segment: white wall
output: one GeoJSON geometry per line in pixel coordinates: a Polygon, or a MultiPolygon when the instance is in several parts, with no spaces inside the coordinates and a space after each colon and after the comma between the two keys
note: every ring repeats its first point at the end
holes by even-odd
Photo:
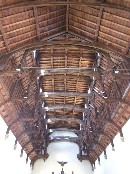
{"type": "Polygon", "coordinates": [[[5,140],[5,135],[7,128],[7,127],[2,118],[0,116],[0,173],[3,174],[30,174],[31,172],[30,167],[30,163],[26,164],[26,156],[24,152],[22,159],[20,156],[21,147],[18,143],[17,149],[15,150],[13,149],[15,140],[15,138],[11,132],[10,132],[9,136],[7,140],[5,140]]]}
{"type": "Polygon", "coordinates": [[[94,174],[130,174],[130,119],[125,126],[124,126],[122,130],[123,130],[124,138],[125,138],[125,142],[123,142],[120,140],[120,136],[119,134],[115,137],[114,142],[115,147],[115,151],[112,151],[111,145],[108,146],[106,150],[107,152],[107,160],[105,159],[103,153],[100,157],[101,161],[101,165],[100,166],[96,160],[96,171],[95,169],[94,174]]]}
{"type": "MultiPolygon", "coordinates": [[[[69,162],[65,165],[64,170],[66,174],[72,174],[72,170],[74,173],[75,174],[93,174],[91,166],[89,162],[87,161],[80,162],[77,158],[77,154],[79,153],[79,149],[77,145],[73,143],[65,142],[54,142],[56,143],[51,143],[48,148],[49,157],[48,158],[45,163],[42,159],[37,160],[35,164],[33,169],[32,174],[52,174],[52,172],[55,172],[55,174],[59,174],[61,170],[61,168],[60,164],[57,163],[57,161],[65,161],[69,162]]],[[[69,135],[74,136],[74,134],[70,133],[60,133],[58,132],[57,134],[53,134],[53,136],[57,135],[62,136],[60,135],[64,136],[69,135]]]]}

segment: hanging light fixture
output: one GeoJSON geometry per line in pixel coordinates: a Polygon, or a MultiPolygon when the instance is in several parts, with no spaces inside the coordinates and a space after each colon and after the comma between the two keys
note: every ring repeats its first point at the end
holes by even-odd
{"type": "Polygon", "coordinates": [[[28,156],[27,154],[26,163],[27,165],[28,162],[28,156]]]}
{"type": "Polygon", "coordinates": [[[124,142],[124,138],[122,130],[122,128],[119,133],[120,133],[120,137],[122,142],[124,142]]]}
{"type": "Polygon", "coordinates": [[[9,136],[9,134],[10,128],[8,127],[6,132],[5,139],[6,140],[9,136]]]}
{"type": "Polygon", "coordinates": [[[98,163],[100,166],[100,157],[98,155],[98,163]]]}
{"type": "Polygon", "coordinates": [[[94,171],[94,164],[91,164],[92,168],[92,171],[94,171]]]}
{"type": "Polygon", "coordinates": [[[17,140],[16,138],[14,146],[14,150],[16,150],[17,146],[17,140]]]}
{"type": "Polygon", "coordinates": [[[23,149],[21,149],[21,152],[20,157],[24,156],[23,155],[23,149]]]}
{"type": "Polygon", "coordinates": [[[105,151],[104,149],[104,158],[107,159],[106,149],[105,151]]]}
{"type": "Polygon", "coordinates": [[[115,151],[113,140],[111,142],[112,147],[112,151],[115,151]]]}

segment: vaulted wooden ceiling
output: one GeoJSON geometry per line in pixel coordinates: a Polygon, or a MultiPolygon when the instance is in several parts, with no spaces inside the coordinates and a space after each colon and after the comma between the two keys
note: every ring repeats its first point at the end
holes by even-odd
{"type": "Polygon", "coordinates": [[[22,147],[21,152],[21,156],[24,149],[33,164],[39,157],[44,159],[48,158],[47,149],[48,144],[53,141],[68,141],[77,143],[79,147],[80,151],[77,157],[81,160],[88,159],[93,165],[103,151],[106,158],[106,147],[110,142],[114,148],[113,138],[119,131],[122,138],[123,136],[122,128],[129,118],[130,114],[130,93],[129,89],[130,81],[130,1],[110,0],[105,1],[93,0],[81,0],[43,1],[7,0],[9,1],[2,1],[0,8],[0,90],[1,97],[0,100],[0,113],[8,126],[6,136],[11,129],[16,138],[15,144],[20,143],[22,147]],[[51,132],[58,131],[71,131],[77,134],[78,138],[66,137],[59,137],[51,138],[51,132]]]}

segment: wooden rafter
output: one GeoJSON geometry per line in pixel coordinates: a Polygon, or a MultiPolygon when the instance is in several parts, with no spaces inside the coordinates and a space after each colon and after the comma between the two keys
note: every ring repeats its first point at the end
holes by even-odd
{"type": "Polygon", "coordinates": [[[130,37],[129,40],[125,50],[125,54],[127,55],[129,51],[130,47],[130,37]]]}
{"type": "Polygon", "coordinates": [[[93,95],[85,93],[73,92],[42,92],[40,95],[45,97],[52,96],[50,97],[58,95],[69,96],[73,96],[86,97],[90,97],[93,95]]]}
{"type": "Polygon", "coordinates": [[[38,20],[38,16],[37,7],[33,7],[35,19],[36,24],[36,28],[38,41],[40,40],[40,33],[38,20]]]}
{"type": "Polygon", "coordinates": [[[97,42],[100,28],[101,18],[102,20],[103,10],[104,10],[103,7],[100,7],[100,9],[97,23],[96,27],[95,38],[95,42],[97,42]]]}
{"type": "Polygon", "coordinates": [[[84,5],[94,7],[100,7],[100,6],[104,8],[111,9],[117,9],[122,10],[129,11],[129,8],[120,6],[118,5],[116,5],[108,3],[96,2],[97,3],[93,2],[89,2],[91,1],[85,2],[81,2],[75,1],[77,2],[71,1],[45,1],[39,2],[32,1],[28,2],[25,2],[21,3],[21,2],[13,4],[13,5],[4,6],[0,8],[0,10],[3,10],[11,8],[29,7],[33,7],[37,6],[35,7],[48,6],[52,6],[56,5],[54,6],[64,5],[62,6],[67,5],[84,5]]]}
{"type": "Polygon", "coordinates": [[[3,28],[1,20],[1,17],[0,19],[0,28],[3,38],[5,45],[5,46],[8,52],[9,51],[10,51],[9,45],[7,40],[6,35],[3,28]]]}
{"type": "MultiPolygon", "coordinates": [[[[66,10],[66,32],[70,31],[69,30],[69,5],[67,5],[66,10]]],[[[68,0],[67,1],[68,3],[68,0]]]]}
{"type": "MultiPolygon", "coordinates": [[[[14,53],[19,50],[22,49],[27,49],[31,51],[32,50],[40,49],[42,47],[47,48],[51,48],[51,47],[53,48],[57,46],[60,48],[63,48],[64,47],[69,49],[70,47],[75,48],[73,47],[77,48],[88,49],[92,49],[99,52],[104,53],[102,54],[109,53],[114,53],[120,56],[126,57],[127,59],[127,56],[126,56],[117,49],[114,48],[110,46],[107,46],[103,44],[97,42],[95,43],[82,42],[76,41],[78,42],[70,41],[43,41],[39,42],[36,42],[32,44],[28,44],[18,48],[18,49],[15,50],[8,53],[1,57],[7,58],[5,57],[9,57],[10,54],[14,53]]],[[[85,40],[85,37],[84,38],[85,40]]]]}
{"type": "MultiPolygon", "coordinates": [[[[70,131],[76,133],[80,150],[79,159],[89,159],[93,165],[102,150],[106,156],[105,148],[108,142],[112,144],[112,140],[118,131],[123,135],[121,129],[129,117],[129,92],[126,92],[126,87],[129,85],[130,73],[128,65],[126,65],[129,61],[129,54],[127,54],[129,50],[128,31],[128,25],[129,15],[128,8],[121,7],[101,1],[96,4],[89,1],[84,2],[83,1],[64,1],[32,1],[21,3],[12,4],[5,7],[0,7],[2,14],[2,24],[11,50],[5,53],[1,51],[2,67],[0,72],[1,84],[2,88],[0,92],[6,97],[2,97],[0,108],[1,112],[10,130],[16,135],[16,141],[21,142],[22,149],[21,151],[25,150],[27,154],[27,159],[30,158],[33,162],[38,158],[47,158],[47,147],[50,142],[49,137],[53,131],[70,131]],[[20,83],[12,85],[16,77],[20,78],[20,83]],[[15,113],[9,115],[7,114],[14,109],[15,113]],[[36,42],[32,42],[32,38],[38,38],[36,42]],[[87,150],[88,156],[82,155],[87,150]],[[4,111],[6,104],[8,105],[7,110],[4,111]],[[9,64],[4,64],[10,60],[9,64]],[[7,94],[3,94],[5,89],[7,94]],[[9,90],[14,94],[8,93],[9,90]],[[16,10],[12,13],[14,7],[16,10]],[[5,10],[9,9],[7,14],[5,10]],[[36,58],[34,50],[36,50],[36,58]],[[15,66],[12,65],[15,61],[15,66]],[[45,149],[40,149],[44,146],[45,149]]],[[[52,141],[70,141],[68,136],[65,140],[62,136],[52,141]]],[[[3,50],[3,45],[4,41],[2,39],[1,44],[3,50]]],[[[2,33],[0,36],[2,38],[2,33]]]]}

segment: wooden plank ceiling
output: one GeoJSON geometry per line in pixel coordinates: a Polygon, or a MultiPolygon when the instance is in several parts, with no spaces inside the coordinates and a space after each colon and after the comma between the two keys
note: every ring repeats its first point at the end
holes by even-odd
{"type": "Polygon", "coordinates": [[[111,143],[114,149],[113,137],[119,132],[123,139],[122,128],[129,118],[130,112],[130,92],[129,90],[130,84],[130,1],[111,0],[103,1],[95,0],[87,1],[39,1],[5,0],[0,5],[0,55],[0,113],[8,126],[6,137],[11,129],[16,138],[15,145],[19,142],[21,145],[21,157],[24,150],[27,154],[27,161],[30,157],[32,164],[39,158],[47,159],[47,147],[51,141],[68,141],[77,143],[80,150],[78,156],[79,160],[88,159],[93,165],[103,151],[106,158],[107,157],[106,150],[107,145],[111,143]],[[77,134],[77,138],[67,137],[61,137],[51,138],[51,132],[58,131],[71,131],[77,134]]]}

